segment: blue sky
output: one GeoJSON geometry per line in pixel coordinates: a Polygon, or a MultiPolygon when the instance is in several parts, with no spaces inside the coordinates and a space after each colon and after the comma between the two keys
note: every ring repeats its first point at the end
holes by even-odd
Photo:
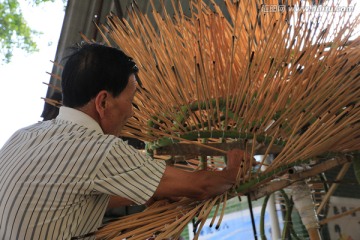
{"type": "Polygon", "coordinates": [[[43,107],[43,101],[41,97],[46,97],[47,87],[43,82],[48,83],[50,78],[46,72],[52,72],[52,65],[51,61],[54,60],[65,11],[63,0],[57,0],[53,3],[44,3],[37,7],[32,7],[28,2],[20,0],[23,14],[25,19],[33,30],[43,32],[40,36],[35,38],[40,51],[32,54],[29,54],[22,50],[18,49],[13,50],[14,56],[10,64],[0,65],[0,109],[1,113],[0,132],[0,147],[4,146],[3,145],[13,132],[20,128],[24,127],[42,120],[41,115],[43,107]]]}

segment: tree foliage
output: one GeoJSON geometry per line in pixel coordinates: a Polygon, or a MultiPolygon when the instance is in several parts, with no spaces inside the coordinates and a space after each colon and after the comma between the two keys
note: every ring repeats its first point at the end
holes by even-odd
{"type": "MultiPolygon", "coordinates": [[[[20,5],[18,0],[0,0],[0,47],[1,63],[8,63],[11,61],[13,49],[18,48],[22,49],[29,53],[33,52],[38,51],[37,45],[33,38],[33,37],[42,33],[31,29],[24,18],[21,10],[20,5]]],[[[42,3],[47,2],[53,2],[56,0],[25,0],[34,7],[42,3]]]]}

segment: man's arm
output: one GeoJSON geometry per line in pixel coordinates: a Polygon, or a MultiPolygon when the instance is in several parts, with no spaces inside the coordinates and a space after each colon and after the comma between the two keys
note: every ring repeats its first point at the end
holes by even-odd
{"type": "Polygon", "coordinates": [[[109,202],[107,208],[107,209],[111,209],[114,208],[127,206],[134,205],[134,202],[125,198],[117,196],[110,196],[109,202]]]}
{"type": "Polygon", "coordinates": [[[236,177],[244,156],[244,152],[240,150],[232,150],[227,153],[228,165],[223,171],[207,171],[203,170],[199,171],[191,172],[184,171],[173,167],[167,166],[163,176],[157,189],[154,194],[153,198],[158,199],[180,197],[186,197],[198,200],[206,199],[223,193],[231,188],[236,182],[236,177]]]}
{"type": "MultiPolygon", "coordinates": [[[[232,150],[227,153],[227,167],[221,171],[206,171],[204,170],[192,172],[181,170],[171,166],[167,166],[159,184],[152,198],[147,202],[149,203],[161,199],[172,199],[180,197],[186,197],[198,200],[203,200],[223,193],[231,188],[236,183],[236,179],[240,166],[244,159],[244,152],[240,150],[232,150]]],[[[134,203],[133,202],[125,198],[115,196],[111,196],[108,208],[130,205],[134,203]]]]}

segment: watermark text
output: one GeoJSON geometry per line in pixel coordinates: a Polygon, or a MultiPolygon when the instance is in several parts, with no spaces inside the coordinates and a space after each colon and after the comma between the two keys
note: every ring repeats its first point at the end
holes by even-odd
{"type": "Polygon", "coordinates": [[[321,6],[323,5],[315,6],[303,6],[275,5],[269,5],[263,4],[261,7],[261,11],[264,12],[270,12],[268,13],[275,12],[297,12],[301,11],[308,12],[353,12],[355,7],[356,6],[321,6]]]}

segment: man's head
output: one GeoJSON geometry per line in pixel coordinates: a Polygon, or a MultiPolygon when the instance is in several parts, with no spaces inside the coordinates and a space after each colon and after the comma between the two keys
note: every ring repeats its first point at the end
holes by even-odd
{"type": "Polygon", "coordinates": [[[62,83],[63,105],[69,107],[78,109],[89,115],[97,121],[106,134],[112,134],[118,136],[129,117],[133,116],[132,102],[136,89],[136,81],[135,74],[138,70],[132,59],[120,50],[98,44],[85,44],[69,56],[64,68],[62,75],[62,83]]]}
{"type": "Polygon", "coordinates": [[[96,96],[101,90],[105,90],[109,92],[115,97],[119,95],[126,87],[131,74],[137,73],[138,70],[133,60],[123,52],[117,49],[94,43],[92,44],[84,44],[79,48],[77,48],[73,54],[68,57],[62,73],[62,102],[64,106],[75,108],[78,108],[83,106],[96,96]]]}

